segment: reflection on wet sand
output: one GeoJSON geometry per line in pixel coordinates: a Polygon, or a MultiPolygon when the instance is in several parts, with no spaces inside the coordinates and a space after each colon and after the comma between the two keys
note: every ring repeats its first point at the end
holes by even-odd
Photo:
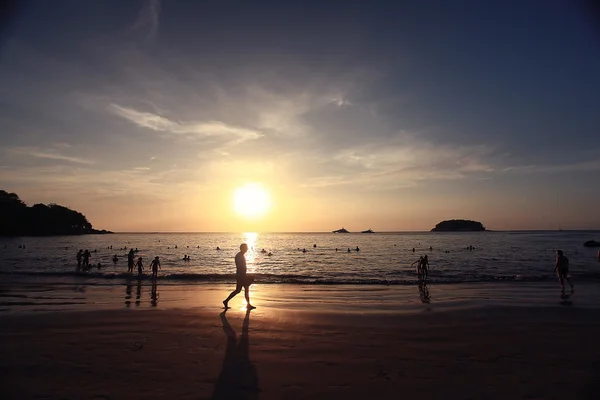
{"type": "Polygon", "coordinates": [[[236,334],[228,322],[225,310],[219,315],[223,325],[223,330],[227,337],[227,345],[224,357],[222,368],[215,386],[212,399],[257,399],[260,392],[257,372],[255,367],[249,358],[249,336],[248,334],[250,310],[247,310],[243,323],[242,334],[238,343],[236,339],[236,334]]]}
{"type": "Polygon", "coordinates": [[[158,303],[159,295],[159,294],[157,291],[157,284],[156,280],[153,280],[152,285],[150,299],[151,297],[151,305],[154,307],[156,307],[158,303]]]}
{"type": "Polygon", "coordinates": [[[142,284],[141,279],[138,278],[137,283],[136,292],[136,296],[135,305],[138,306],[140,305],[141,299],[141,294],[142,284]]]}
{"type": "Polygon", "coordinates": [[[561,296],[560,297],[561,299],[560,304],[569,306],[572,305],[573,305],[573,303],[571,299],[572,293],[571,294],[567,294],[563,292],[561,292],[561,296]]]}
{"type": "Polygon", "coordinates": [[[421,302],[425,304],[429,304],[431,301],[430,297],[429,290],[425,281],[421,280],[420,280],[418,284],[420,298],[421,302]]]}
{"type": "Polygon", "coordinates": [[[132,291],[132,282],[129,278],[126,283],[125,296],[125,303],[126,307],[130,307],[131,303],[132,291]]]}

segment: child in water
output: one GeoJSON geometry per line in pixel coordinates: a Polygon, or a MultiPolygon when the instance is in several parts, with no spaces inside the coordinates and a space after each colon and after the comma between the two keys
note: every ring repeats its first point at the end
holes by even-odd
{"type": "Polygon", "coordinates": [[[151,262],[151,266],[152,274],[153,279],[156,279],[158,271],[160,268],[159,256],[156,256],[154,260],[151,262]]]}
{"type": "Polygon", "coordinates": [[[138,269],[138,275],[142,275],[143,272],[142,272],[144,268],[143,269],[142,257],[139,257],[137,262],[136,265],[138,269]]]}

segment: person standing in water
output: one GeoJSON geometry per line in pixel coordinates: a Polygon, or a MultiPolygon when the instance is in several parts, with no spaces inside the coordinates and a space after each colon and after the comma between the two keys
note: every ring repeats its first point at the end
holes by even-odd
{"type": "Polygon", "coordinates": [[[142,257],[139,257],[137,262],[136,265],[138,269],[138,275],[142,275],[144,267],[143,269],[142,257]]]}
{"type": "Polygon", "coordinates": [[[556,262],[554,270],[558,276],[561,287],[561,291],[564,295],[564,279],[568,282],[571,288],[571,294],[575,293],[574,292],[574,286],[570,280],[568,275],[569,269],[569,261],[567,257],[565,257],[562,250],[556,250],[557,255],[556,262]]]}
{"type": "Polygon", "coordinates": [[[237,253],[235,257],[236,271],[236,289],[230,293],[230,295],[223,302],[224,308],[228,310],[228,302],[240,292],[243,287],[244,289],[245,298],[246,300],[248,309],[252,309],[257,308],[251,305],[249,297],[249,287],[252,281],[247,275],[247,267],[246,263],[245,254],[248,250],[248,246],[245,242],[240,245],[240,252],[237,253]]]}
{"type": "Polygon", "coordinates": [[[88,270],[90,267],[89,260],[90,262],[91,253],[86,249],[83,254],[83,268],[84,270],[88,270]]]}
{"type": "Polygon", "coordinates": [[[429,256],[425,255],[421,258],[420,268],[421,272],[421,279],[425,281],[428,277],[428,268],[429,266],[428,257],[429,256]]]}
{"type": "Polygon", "coordinates": [[[420,258],[412,263],[411,264],[410,266],[412,267],[416,265],[416,270],[419,281],[421,278],[421,266],[423,258],[423,256],[420,256],[420,258]]]}
{"type": "Polygon", "coordinates": [[[77,271],[80,271],[82,266],[82,259],[83,251],[81,248],[77,253],[76,257],[77,263],[77,271]]]}
{"type": "Polygon", "coordinates": [[[128,254],[128,272],[133,273],[134,265],[134,250],[132,249],[131,248],[128,254]]]}
{"type": "Polygon", "coordinates": [[[152,271],[152,279],[155,280],[157,276],[158,270],[159,269],[161,268],[159,260],[159,256],[156,256],[153,261],[152,261],[150,266],[152,271]]]}

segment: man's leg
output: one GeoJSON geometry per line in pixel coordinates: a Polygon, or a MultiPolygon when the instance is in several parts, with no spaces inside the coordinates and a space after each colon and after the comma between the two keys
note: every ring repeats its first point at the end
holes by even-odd
{"type": "Polygon", "coordinates": [[[249,296],[249,285],[244,285],[244,293],[246,301],[248,307],[251,307],[249,296]]]}
{"type": "Polygon", "coordinates": [[[228,308],[228,302],[241,291],[242,285],[239,281],[236,285],[236,289],[230,293],[226,300],[223,301],[224,307],[227,308],[228,308]]]}
{"type": "Polygon", "coordinates": [[[569,284],[571,288],[571,291],[573,294],[574,290],[574,286],[570,279],[566,274],[564,277],[564,278],[569,284]]]}
{"type": "Polygon", "coordinates": [[[564,282],[562,273],[559,271],[557,274],[558,276],[561,288],[561,291],[564,292],[564,282]]]}

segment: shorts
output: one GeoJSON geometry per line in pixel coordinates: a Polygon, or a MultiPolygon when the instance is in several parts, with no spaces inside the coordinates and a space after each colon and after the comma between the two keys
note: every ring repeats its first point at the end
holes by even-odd
{"type": "Polygon", "coordinates": [[[249,287],[254,281],[254,276],[250,275],[236,275],[236,284],[238,288],[245,287],[249,287]]]}
{"type": "Polygon", "coordinates": [[[562,269],[558,269],[557,272],[560,277],[567,277],[569,271],[568,268],[560,268],[562,269]]]}

